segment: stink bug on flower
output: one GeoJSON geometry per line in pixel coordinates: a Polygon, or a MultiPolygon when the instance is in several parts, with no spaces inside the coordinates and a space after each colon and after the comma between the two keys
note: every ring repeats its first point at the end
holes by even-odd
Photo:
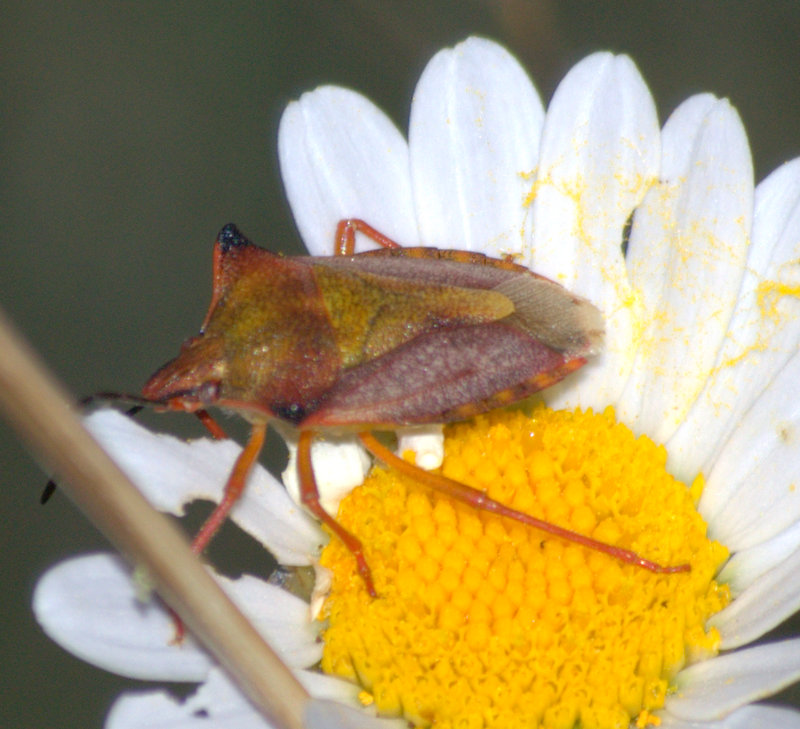
{"type": "Polygon", "coordinates": [[[338,223],[335,256],[278,256],[249,242],[233,225],[224,226],[215,243],[212,300],[199,334],[185,342],[178,356],[156,372],[143,388],[143,400],[162,408],[197,413],[217,437],[223,435],[205,413],[211,405],[239,413],[251,423],[251,434],[225,486],[224,496],[193,541],[194,551],[202,552],[239,497],[264,442],[267,425],[274,418],[299,431],[298,462],[301,498],[306,507],[338,536],[353,554],[370,595],[376,593],[360,542],[321,507],[311,460],[311,442],[315,432],[355,431],[372,455],[415,479],[463,501],[657,572],[687,571],[689,566],[662,566],[624,550],[541,521],[489,499],[481,492],[406,462],[381,445],[370,431],[461,420],[520,400],[555,383],[583,365],[601,346],[604,328],[600,313],[592,304],[522,266],[475,253],[427,248],[404,248],[358,219],[338,223]],[[383,247],[354,255],[355,232],[364,233],[383,247]]]}

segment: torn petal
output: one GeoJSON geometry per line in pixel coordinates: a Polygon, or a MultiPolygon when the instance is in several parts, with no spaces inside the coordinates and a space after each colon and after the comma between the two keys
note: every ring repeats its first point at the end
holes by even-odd
{"type": "MultiPolygon", "coordinates": [[[[128,417],[108,408],[91,414],[84,420],[88,429],[155,508],[178,516],[183,515],[185,505],[197,499],[207,499],[218,503],[241,447],[232,440],[218,441],[206,438],[185,442],[172,436],[152,433],[128,417]]],[[[242,496],[231,511],[230,518],[267,548],[280,563],[287,565],[310,565],[325,537],[315,522],[289,498],[281,484],[257,463],[251,473],[242,496]]]]}
{"type": "Polygon", "coordinates": [[[105,729],[280,729],[279,725],[268,722],[244,696],[220,669],[216,668],[209,673],[208,680],[183,701],[162,690],[124,693],[114,703],[106,720],[105,729]]]}
{"type": "Polygon", "coordinates": [[[622,249],[623,229],[631,213],[657,178],[660,149],[660,135],[654,102],[635,64],[627,57],[598,52],[577,64],[560,84],[547,111],[543,134],[540,164],[532,194],[532,255],[524,262],[537,272],[553,279],[597,305],[606,320],[606,339],[604,351],[563,384],[547,390],[543,397],[554,408],[577,407],[601,409],[619,397],[632,365],[635,310],[622,249]]]}

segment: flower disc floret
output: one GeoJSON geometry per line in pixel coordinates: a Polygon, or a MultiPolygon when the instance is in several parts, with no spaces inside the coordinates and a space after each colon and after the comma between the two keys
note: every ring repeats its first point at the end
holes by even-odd
{"type": "Polygon", "coordinates": [[[720,635],[705,622],[730,601],[728,589],[712,579],[728,555],[724,547],[706,538],[706,526],[694,507],[703,485],[699,477],[690,489],[667,474],[665,450],[616,422],[612,408],[603,413],[554,411],[542,407],[527,415],[519,410],[501,411],[447,427],[442,472],[528,514],[638,553],[663,564],[691,563],[691,573],[658,575],[437,494],[394,472],[379,468],[341,503],[338,519],[363,542],[379,597],[369,598],[349,552],[335,538],[324,551],[321,562],[333,571],[332,587],[321,616],[326,622],[323,670],[359,682],[371,694],[379,713],[404,716],[418,726],[455,727],[572,727],[619,727],[637,718],[647,724],[649,712],[662,707],[672,679],[685,664],[716,653],[720,635]]]}

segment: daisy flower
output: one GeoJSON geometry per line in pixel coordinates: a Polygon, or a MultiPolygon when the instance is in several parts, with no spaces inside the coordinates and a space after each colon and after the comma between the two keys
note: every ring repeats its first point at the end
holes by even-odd
{"type": "MultiPolygon", "coordinates": [[[[749,146],[739,116],[727,101],[705,94],[687,99],[660,130],[651,94],[630,58],[598,52],[569,71],[546,110],[524,71],[504,49],[487,40],[472,38],[432,58],[415,89],[407,141],[382,112],[354,91],[322,86],[286,108],[278,136],[282,175],[298,228],[311,254],[330,255],[337,220],[358,217],[399,242],[507,255],[592,301],[606,318],[606,349],[577,373],[542,394],[546,406],[496,412],[447,428],[444,446],[438,431],[403,433],[398,447],[450,475],[544,518],[645,553],[666,564],[692,563],[691,574],[656,575],[459,505],[379,468],[358,488],[370,466],[358,447],[345,439],[315,443],[314,464],[330,507],[364,542],[380,596],[369,599],[346,550],[326,536],[265,470],[257,468],[231,517],[285,565],[317,567],[314,607],[323,620],[310,618],[309,604],[269,582],[251,576],[220,581],[314,695],[365,708],[364,724],[437,727],[598,726],[731,727],[765,725],[800,726],[800,713],[755,702],[800,679],[800,639],[749,646],[800,607],[800,511],[797,384],[800,373],[800,159],[787,163],[754,188],[749,146]]],[[[90,555],[57,565],[39,581],[33,607],[46,632],[71,652],[108,670],[142,679],[201,683],[196,693],[181,701],[162,690],[122,695],[110,711],[107,727],[267,727],[205,652],[191,641],[171,646],[172,621],[156,602],[138,603],[128,568],[111,555],[90,555]]],[[[124,417],[103,410],[89,418],[89,426],[158,508],[178,514],[192,498],[217,499],[239,447],[230,442],[184,442],[147,432],[124,417]]],[[[319,726],[341,726],[334,710],[319,717],[319,726]]]]}

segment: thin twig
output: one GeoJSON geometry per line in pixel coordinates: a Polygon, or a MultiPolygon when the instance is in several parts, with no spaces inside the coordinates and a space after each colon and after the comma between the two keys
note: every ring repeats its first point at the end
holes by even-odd
{"type": "Polygon", "coordinates": [[[216,657],[264,714],[283,729],[303,729],[303,718],[310,696],[192,554],[184,537],[166,518],[153,509],[85,429],[75,415],[68,397],[0,311],[0,407],[22,438],[49,469],[57,473],[67,492],[90,519],[131,563],[145,567],[162,599],[173,608],[192,632],[216,657]]]}

